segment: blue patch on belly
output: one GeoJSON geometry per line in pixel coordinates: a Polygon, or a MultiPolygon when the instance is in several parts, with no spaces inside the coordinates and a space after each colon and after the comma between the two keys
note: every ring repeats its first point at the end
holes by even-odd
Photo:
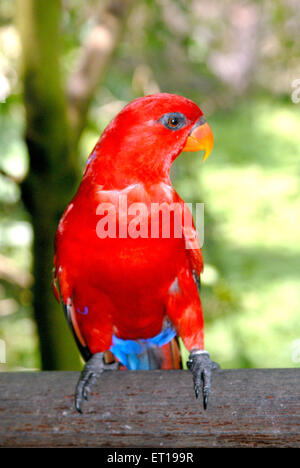
{"type": "Polygon", "coordinates": [[[113,343],[110,350],[122,364],[130,370],[150,370],[147,350],[152,347],[160,347],[171,341],[176,335],[176,331],[170,326],[161,331],[159,334],[151,338],[136,340],[124,340],[119,338],[114,335],[112,341],[113,343]]]}

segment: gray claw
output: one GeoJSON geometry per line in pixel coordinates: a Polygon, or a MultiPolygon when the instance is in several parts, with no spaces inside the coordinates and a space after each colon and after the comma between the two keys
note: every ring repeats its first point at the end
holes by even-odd
{"type": "Polygon", "coordinates": [[[190,353],[189,360],[187,363],[189,370],[193,373],[193,378],[195,394],[197,399],[202,389],[203,405],[204,409],[207,409],[208,399],[211,389],[211,383],[212,371],[220,367],[216,362],[211,360],[208,352],[203,350],[194,350],[190,353]]]}
{"type": "Polygon", "coordinates": [[[104,353],[102,352],[93,355],[86,364],[83,370],[80,375],[76,388],[75,393],[75,407],[78,412],[82,414],[82,406],[83,400],[88,400],[89,394],[91,390],[91,387],[106,369],[112,370],[118,368],[118,363],[105,364],[104,359],[104,353]]]}

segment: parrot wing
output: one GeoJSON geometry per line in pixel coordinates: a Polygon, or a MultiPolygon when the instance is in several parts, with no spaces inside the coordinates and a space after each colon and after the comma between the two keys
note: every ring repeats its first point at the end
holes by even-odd
{"type": "MultiPolygon", "coordinates": [[[[203,270],[203,259],[199,239],[193,220],[190,226],[183,226],[183,235],[185,243],[186,252],[191,271],[199,293],[201,289],[201,284],[200,275],[203,270]]],[[[184,204],[184,209],[187,216],[191,216],[187,206],[184,204]]]]}
{"type": "Polygon", "coordinates": [[[71,298],[67,298],[67,294],[69,289],[62,266],[54,269],[53,288],[54,294],[57,300],[62,303],[64,312],[68,323],[73,335],[78,348],[85,362],[91,358],[92,354],[87,345],[81,333],[77,323],[75,314],[74,305],[71,300],[71,298]]]}

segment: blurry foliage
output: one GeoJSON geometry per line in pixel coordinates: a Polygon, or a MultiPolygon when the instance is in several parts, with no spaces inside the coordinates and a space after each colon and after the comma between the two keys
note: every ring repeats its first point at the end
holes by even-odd
{"type": "MultiPolygon", "coordinates": [[[[98,137],[111,118],[129,101],[138,96],[160,91],[171,92],[187,96],[200,104],[215,133],[215,148],[209,160],[203,166],[199,154],[182,154],[172,169],[172,180],[180,195],[188,202],[205,202],[205,240],[203,251],[206,265],[202,281],[202,295],[206,324],[206,345],[215,360],[225,367],[285,367],[298,365],[297,359],[291,360],[293,345],[300,337],[298,313],[300,307],[299,286],[300,265],[299,224],[299,149],[300,105],[293,104],[290,98],[292,80],[300,77],[299,49],[300,5],[297,0],[232,1],[176,0],[148,0],[144,2],[136,2],[127,20],[126,33],[102,84],[93,98],[86,125],[79,144],[79,157],[83,166],[98,137]]],[[[35,324],[32,318],[30,280],[21,286],[15,278],[31,270],[31,253],[32,231],[27,213],[21,202],[19,184],[28,169],[28,157],[23,139],[24,117],[19,70],[21,47],[14,23],[15,0],[2,0],[0,8],[0,237],[1,255],[13,262],[15,279],[3,277],[0,287],[0,337],[7,343],[7,364],[0,369],[39,368],[40,362],[35,324]]],[[[65,81],[77,62],[82,42],[94,24],[97,1],[64,0],[61,27],[63,45],[60,62],[65,81]]]]}

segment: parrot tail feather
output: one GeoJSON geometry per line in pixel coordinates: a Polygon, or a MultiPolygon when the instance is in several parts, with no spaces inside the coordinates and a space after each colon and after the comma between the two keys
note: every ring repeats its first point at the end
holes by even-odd
{"type": "Polygon", "coordinates": [[[113,343],[110,350],[119,362],[129,370],[146,370],[165,369],[180,368],[180,360],[179,349],[175,338],[176,334],[175,330],[169,327],[162,330],[159,334],[152,338],[137,340],[124,340],[113,335],[113,343]]]}

